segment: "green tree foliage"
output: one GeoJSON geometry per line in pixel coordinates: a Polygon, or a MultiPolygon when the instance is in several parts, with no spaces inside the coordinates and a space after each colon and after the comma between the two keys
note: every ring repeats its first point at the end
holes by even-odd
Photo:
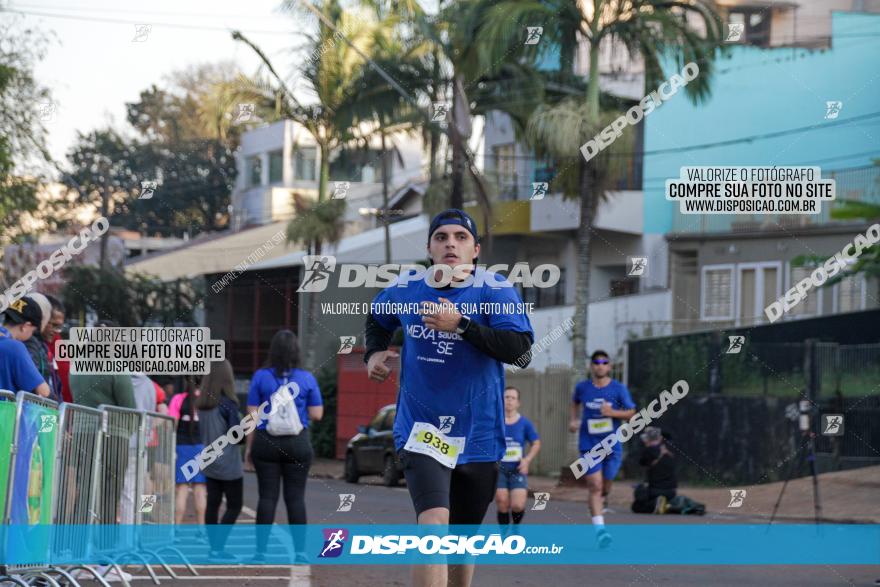
{"type": "Polygon", "coordinates": [[[62,294],[66,306],[73,316],[83,315],[89,309],[95,311],[99,318],[114,320],[122,326],[166,326],[196,324],[194,311],[197,304],[204,296],[204,284],[199,281],[189,282],[181,280],[166,282],[144,275],[124,273],[112,268],[104,269],[80,265],[70,265],[65,270],[65,284],[62,294]]]}
{"type": "Polygon", "coordinates": [[[152,86],[142,92],[138,101],[127,104],[127,120],[134,130],[134,138],[129,139],[110,129],[98,130],[80,136],[69,157],[73,170],[66,182],[84,200],[98,204],[114,225],[164,236],[178,236],[191,231],[217,231],[228,226],[228,207],[237,172],[234,154],[242,130],[234,121],[235,107],[221,89],[235,74],[230,65],[221,64],[203,66],[172,74],[164,87],[152,86]],[[152,197],[142,199],[143,182],[156,182],[152,197]]]}
{"type": "MultiPolygon", "coordinates": [[[[852,265],[848,266],[846,271],[840,272],[826,281],[822,287],[831,287],[846,278],[863,272],[867,278],[880,278],[880,245],[876,244],[865,249],[852,265]]],[[[880,205],[869,202],[850,200],[840,200],[835,202],[831,212],[832,218],[839,220],[857,220],[880,221],[880,205]]],[[[811,254],[798,256],[791,261],[791,266],[815,268],[820,266],[837,251],[833,251],[824,256],[811,254]]]]}
{"type": "Polygon", "coordinates": [[[472,44],[473,67],[498,69],[502,63],[537,66],[547,55],[545,47],[555,47],[559,53],[557,85],[572,79],[575,57],[581,38],[589,49],[589,66],[585,94],[546,100],[528,119],[526,138],[538,153],[558,160],[574,158],[575,162],[566,173],[554,179],[549,188],[581,201],[578,226],[573,345],[573,365],[583,365],[586,355],[592,230],[598,205],[606,196],[613,174],[612,154],[625,154],[632,150],[621,140],[589,161],[581,159],[579,148],[622,112],[615,108],[603,110],[599,82],[599,57],[602,44],[615,43],[625,47],[631,56],[640,58],[644,64],[646,95],[688,62],[698,63],[700,74],[685,86],[684,93],[695,104],[709,96],[713,61],[721,43],[722,23],[713,1],[668,2],[664,0],[594,0],[590,2],[563,0],[548,2],[537,0],[480,0],[466,5],[480,23],[472,29],[480,33],[473,38],[488,38],[495,42],[472,44]],[[528,26],[543,26],[542,47],[525,47],[523,41],[528,26]]]}
{"type": "MultiPolygon", "coordinates": [[[[35,166],[45,156],[45,129],[40,118],[40,109],[51,106],[51,95],[35,81],[33,69],[45,54],[46,39],[38,32],[23,26],[21,18],[5,17],[0,24],[0,244],[21,240],[27,233],[21,221],[23,214],[53,220],[55,210],[42,210],[37,199],[37,194],[40,184],[35,166]]],[[[53,227],[58,222],[49,222],[53,227]]]]}

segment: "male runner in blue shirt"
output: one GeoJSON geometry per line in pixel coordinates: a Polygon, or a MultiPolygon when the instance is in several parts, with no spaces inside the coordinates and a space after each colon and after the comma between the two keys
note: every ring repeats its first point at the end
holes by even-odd
{"type": "MultiPolygon", "coordinates": [[[[427,249],[433,263],[431,270],[402,274],[397,281],[376,296],[366,326],[367,367],[370,378],[383,382],[392,370],[384,363],[398,354],[386,349],[397,326],[404,330],[399,393],[393,434],[419,524],[480,524],[494,496],[498,471],[497,464],[505,453],[503,390],[504,386],[504,364],[527,358],[534,336],[517,290],[506,280],[475,266],[480,249],[476,226],[472,218],[461,210],[451,209],[438,214],[430,224],[427,249]],[[444,273],[452,273],[457,286],[439,284],[444,273]],[[486,312],[487,304],[506,309],[510,312],[486,312]],[[470,307],[467,311],[458,311],[465,304],[470,307]]],[[[414,585],[451,585],[469,587],[474,565],[433,565],[412,568],[414,585]]]]}
{"type": "MultiPolygon", "coordinates": [[[[572,399],[570,431],[579,431],[579,450],[582,454],[588,452],[610,434],[615,434],[622,421],[628,421],[637,411],[626,386],[610,377],[611,366],[609,356],[605,351],[597,350],[591,356],[591,380],[583,380],[576,385],[572,399]],[[582,416],[578,418],[578,408],[583,404],[582,416]]],[[[622,445],[616,442],[611,453],[586,472],[592,522],[595,527],[599,544],[603,548],[610,545],[611,538],[604,525],[604,497],[610,493],[612,483],[622,463],[622,445]]]]}

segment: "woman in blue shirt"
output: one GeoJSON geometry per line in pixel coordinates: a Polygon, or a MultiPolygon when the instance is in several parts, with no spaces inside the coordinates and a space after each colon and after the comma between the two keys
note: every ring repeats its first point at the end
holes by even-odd
{"type": "MultiPolygon", "coordinates": [[[[299,368],[299,344],[296,336],[291,330],[281,330],[274,335],[270,344],[269,356],[265,366],[254,373],[248,395],[248,411],[257,419],[259,406],[272,401],[272,396],[279,392],[291,394],[302,429],[298,434],[274,435],[267,430],[267,419],[260,420],[254,433],[248,435],[245,462],[246,470],[256,470],[259,498],[256,523],[258,527],[257,540],[257,560],[264,558],[268,541],[268,525],[273,524],[282,481],[289,525],[306,525],[305,486],[313,456],[308,430],[309,422],[320,420],[323,415],[323,402],[316,379],[312,374],[299,368]]],[[[302,540],[296,540],[297,563],[304,545],[302,540]]]]}
{"type": "Polygon", "coordinates": [[[499,524],[509,524],[512,515],[513,524],[519,524],[523,518],[527,499],[529,465],[533,461],[540,449],[541,442],[539,436],[532,423],[519,413],[520,395],[518,388],[508,385],[504,391],[505,427],[506,451],[499,465],[499,475],[496,496],[497,515],[499,524]]]}

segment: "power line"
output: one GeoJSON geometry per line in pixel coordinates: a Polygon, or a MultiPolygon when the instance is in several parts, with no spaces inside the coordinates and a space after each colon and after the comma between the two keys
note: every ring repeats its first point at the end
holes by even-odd
{"type": "MultiPolygon", "coordinates": [[[[762,140],[817,130],[823,130],[829,128],[835,128],[843,125],[874,118],[880,117],[880,112],[871,113],[847,119],[821,123],[803,127],[754,135],[710,143],[646,151],[635,151],[627,153],[609,153],[608,156],[625,157],[631,158],[641,156],[656,155],[704,149],[762,140]]],[[[529,159],[534,157],[529,155],[513,155],[501,157],[505,159],[529,159]]],[[[581,156],[567,156],[565,157],[551,157],[550,159],[559,161],[577,159],[581,156]]],[[[494,155],[482,151],[479,156],[494,155]]],[[[836,158],[846,158],[850,156],[841,156],[836,158]]],[[[866,154],[876,153],[875,150],[866,154]]],[[[859,156],[859,153],[851,156],[859,156]]]]}
{"type": "MultiPolygon", "coordinates": [[[[792,46],[773,46],[765,49],[772,50],[777,50],[790,49],[794,51],[801,51],[801,53],[794,53],[760,61],[732,66],[724,66],[723,61],[731,61],[728,59],[723,59],[717,58],[713,63],[715,68],[714,72],[720,75],[729,73],[735,71],[757,67],[761,67],[773,63],[780,63],[793,62],[802,59],[812,57],[811,54],[821,50],[829,50],[827,49],[792,46]]],[[[854,43],[845,48],[847,49],[858,46],[864,45],[867,41],[863,41],[858,43],[854,43]]],[[[861,35],[861,37],[866,37],[879,38],[880,34],[872,35],[861,35]]],[[[837,39],[843,35],[839,35],[833,38],[837,39]]]]}
{"type": "MultiPolygon", "coordinates": [[[[109,24],[146,25],[189,30],[196,30],[208,32],[218,32],[231,33],[234,29],[231,27],[226,27],[198,25],[192,25],[162,22],[145,22],[145,20],[136,21],[101,17],[87,17],[83,16],[55,14],[32,11],[26,11],[6,8],[0,12],[4,12],[20,14],[28,16],[37,16],[67,20],[107,23],[109,24]]],[[[294,31],[251,30],[246,31],[252,33],[289,36],[296,35],[304,35],[305,33],[294,31]]]]}
{"type": "Polygon", "coordinates": [[[847,119],[821,123],[782,131],[777,131],[727,140],[688,146],[629,153],[609,153],[610,156],[628,157],[666,154],[713,148],[774,138],[840,126],[874,118],[880,117],[880,112],[872,113],[847,119]]]}
{"type": "Polygon", "coordinates": [[[127,14],[150,14],[177,17],[185,17],[189,16],[203,18],[208,17],[212,18],[263,19],[269,18],[276,19],[276,15],[254,14],[223,14],[211,12],[179,12],[157,11],[147,9],[141,10],[132,10],[117,8],[94,7],[84,6],[45,5],[33,4],[23,4],[17,3],[8,7],[8,9],[15,10],[21,9],[28,10],[43,10],[62,11],[76,13],[94,12],[103,13],[113,12],[127,14]]]}

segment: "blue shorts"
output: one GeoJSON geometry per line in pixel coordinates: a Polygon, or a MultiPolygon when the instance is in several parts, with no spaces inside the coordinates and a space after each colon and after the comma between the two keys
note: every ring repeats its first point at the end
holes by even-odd
{"type": "MultiPolygon", "coordinates": [[[[588,469],[586,475],[591,475],[601,471],[604,480],[613,480],[616,476],[622,464],[623,458],[623,454],[622,450],[614,450],[599,463],[588,469]]],[[[581,451],[585,452],[589,451],[581,451]]]]}
{"type": "Polygon", "coordinates": [[[179,443],[176,447],[176,471],[175,480],[176,484],[197,483],[206,483],[206,477],[200,469],[192,479],[187,480],[182,471],[182,465],[196,457],[204,448],[204,444],[188,445],[181,445],[179,443]]]}
{"type": "Polygon", "coordinates": [[[519,464],[518,462],[514,463],[502,462],[499,465],[498,483],[496,488],[501,489],[506,489],[510,490],[517,489],[527,489],[528,485],[527,476],[518,472],[517,468],[519,464]]]}

